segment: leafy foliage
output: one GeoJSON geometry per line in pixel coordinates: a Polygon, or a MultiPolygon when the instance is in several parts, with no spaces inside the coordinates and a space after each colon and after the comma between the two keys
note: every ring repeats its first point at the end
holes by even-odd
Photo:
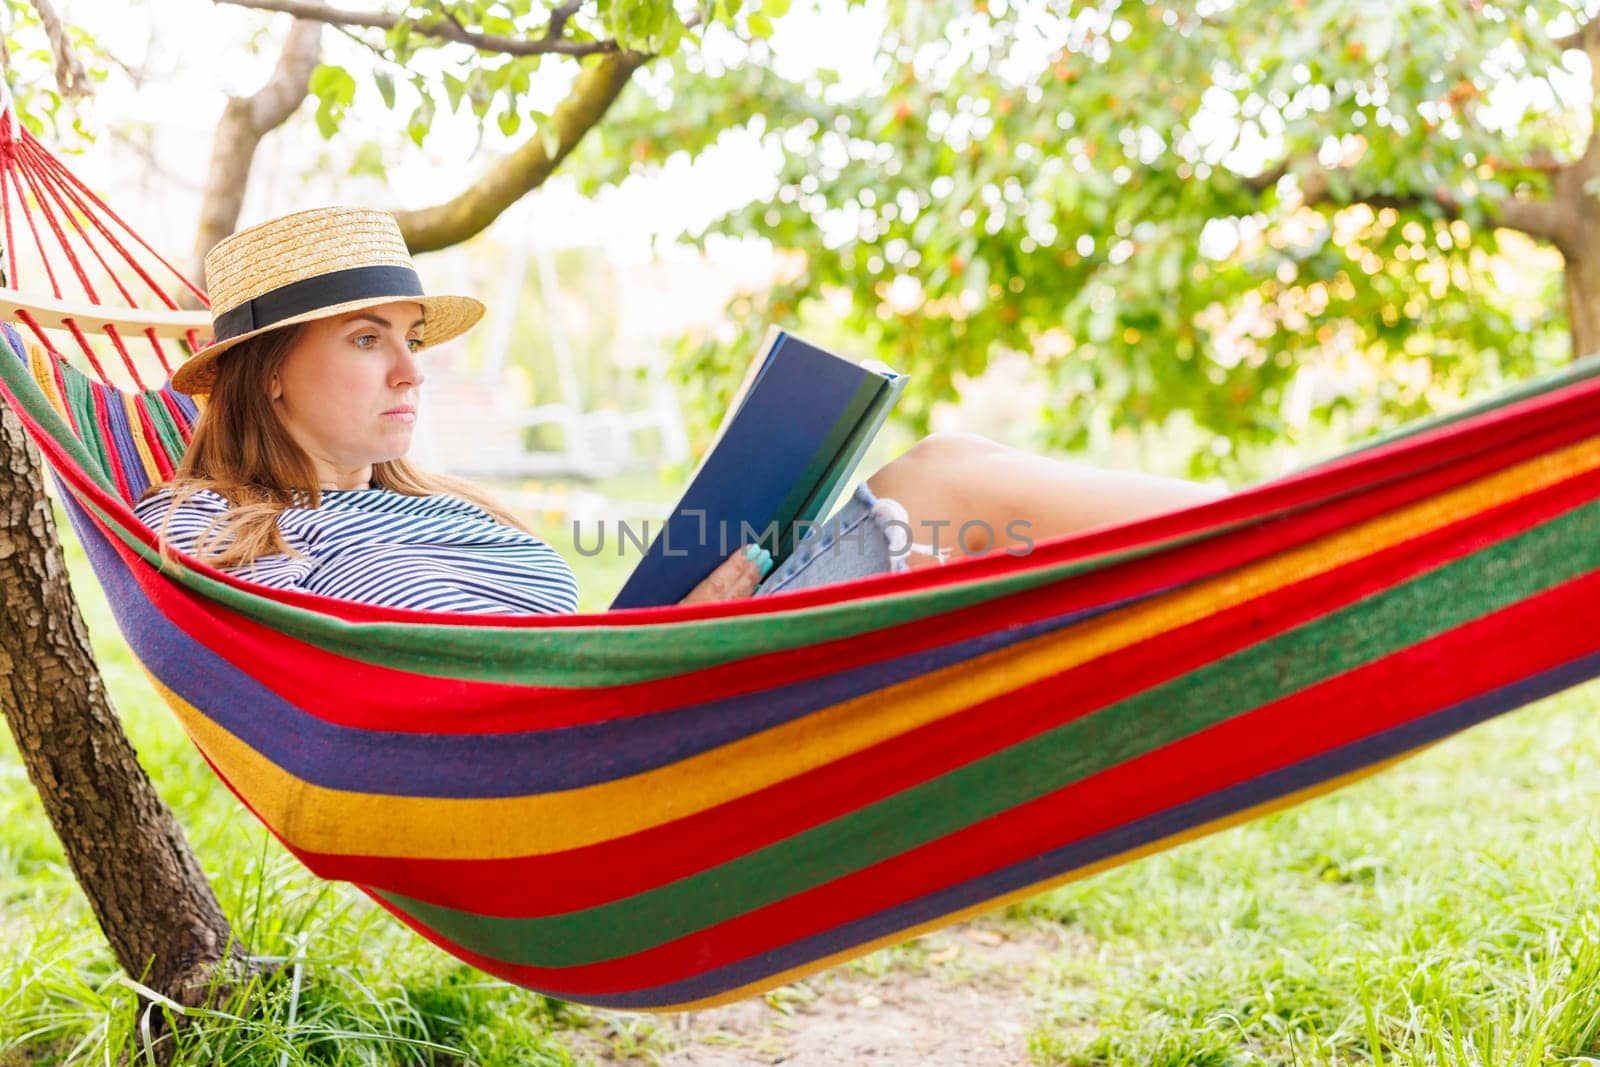
{"type": "MultiPolygon", "coordinates": [[[[376,41],[374,31],[349,31],[378,57],[370,78],[390,110],[411,109],[407,129],[415,145],[422,146],[442,106],[454,114],[466,107],[481,123],[493,122],[509,138],[529,123],[537,137],[554,136],[547,126],[550,117],[537,103],[540,72],[559,66],[556,78],[569,77],[591,56],[621,49],[664,57],[678,54],[686,42],[697,46],[706,30],[716,28],[748,38],[770,35],[774,20],[787,10],[790,0],[724,0],[684,5],[665,0],[596,0],[592,3],[553,6],[536,0],[414,0],[401,6],[403,16],[376,41]],[[440,20],[451,23],[465,34],[544,49],[528,53],[449,40],[418,30],[440,20]],[[414,89],[411,99],[401,100],[395,89],[401,79],[414,89]],[[440,57],[447,61],[445,68],[431,75],[440,57]]],[[[310,90],[318,99],[318,123],[324,138],[332,138],[354,93],[357,75],[337,65],[324,63],[313,76],[310,90]]]]}
{"type": "MultiPolygon", "coordinates": [[[[757,132],[781,162],[773,195],[734,210],[705,233],[767,240],[798,265],[776,284],[733,305],[734,334],[686,344],[680,370],[698,388],[696,425],[714,425],[749,353],[772,320],[847,338],[850,352],[880,357],[914,376],[898,412],[917,431],[999,353],[1024,352],[1036,365],[1047,448],[1079,448],[1096,432],[1161,426],[1183,414],[1211,438],[1192,458],[1193,474],[1229,469],[1240,450],[1340,418],[1355,432],[1371,432],[1567,358],[1559,254],[1494,224],[1501,204],[1547,198],[1552,166],[1580,155],[1591,127],[1586,57],[1552,43],[1579,25],[1578,0],[1536,0],[1521,4],[1290,0],[1214,0],[1186,5],[1165,0],[975,0],[973,4],[846,0],[867,33],[882,25],[872,87],[854,92],[826,69],[791,80],[778,73],[769,36],[789,12],[789,0],[600,0],[556,6],[533,0],[409,0],[390,30],[340,27],[375,54],[365,70],[324,64],[311,78],[321,133],[332,137],[370,86],[421,146],[444,108],[512,136],[550,139],[550,92],[607,49],[637,49],[656,57],[564,168],[588,191],[705,149],[734,128],[757,132]],[[524,55],[444,39],[420,29],[443,19],[463,33],[550,47],[524,55]]],[[[353,154],[355,168],[381,175],[384,154],[370,143],[353,154]]]]}
{"type": "Polygon", "coordinates": [[[1360,429],[1376,429],[1566,358],[1555,253],[1489,224],[1503,197],[1541,198],[1548,190],[1543,158],[1575,156],[1588,132],[1588,107],[1569,107],[1584,59],[1551,43],[1577,23],[1563,0],[1509,6],[1332,0],[1214,2],[981,0],[974,6],[890,1],[872,91],[847,96],[825,78],[780,86],[753,44],[740,71],[677,63],[667,89],[673,121],[646,114],[607,130],[607,147],[644,167],[673,149],[696,151],[733,123],[748,122],[783,159],[776,195],[728,214],[708,233],[762,238],[803,258],[800,272],[756,297],[736,336],[688,345],[683,376],[717,382],[703,413],[713,417],[768,322],[816,316],[826,293],[844,300],[841,329],[914,378],[898,412],[924,429],[933,406],[1005,349],[1031,354],[1047,386],[1045,419],[1055,447],[1080,447],[1094,425],[1144,427],[1184,411],[1216,439],[1192,461],[1197,474],[1228,467],[1232,445],[1270,440],[1354,406],[1360,429]],[[1296,388],[1314,401],[1306,411],[1284,413],[1296,388]],[[1308,364],[1324,376],[1295,382],[1308,364]]]}

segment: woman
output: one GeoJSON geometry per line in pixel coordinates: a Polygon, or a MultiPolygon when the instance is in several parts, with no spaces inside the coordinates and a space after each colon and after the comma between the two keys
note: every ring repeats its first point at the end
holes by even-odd
{"type": "MultiPolygon", "coordinates": [[[[576,611],[576,580],[566,560],[483,494],[459,480],[421,473],[407,461],[424,375],[422,349],[463,333],[483,315],[483,304],[467,296],[425,296],[393,216],[380,211],[334,207],[294,213],[245,229],[216,244],[204,261],[216,341],[178,369],[173,387],[208,397],[177,475],[138,504],[137,514],[161,535],[163,552],[176,549],[263,584],[395,607],[491,614],[576,611]]],[[[1085,468],[1015,450],[971,434],[933,434],[869,477],[846,503],[770,575],[771,556],[754,544],[729,556],[683,599],[683,603],[762,595],[943,562],[953,554],[1024,550],[1034,541],[1214,499],[1220,491],[1184,480],[1085,468]]]]}

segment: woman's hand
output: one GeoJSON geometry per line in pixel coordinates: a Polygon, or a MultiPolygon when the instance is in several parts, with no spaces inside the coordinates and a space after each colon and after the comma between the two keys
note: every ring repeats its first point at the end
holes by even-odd
{"type": "Polygon", "coordinates": [[[754,558],[747,556],[745,549],[737,550],[721,563],[684,598],[679,603],[683,604],[736,599],[751,596],[763,577],[772,568],[771,554],[763,547],[754,558]]]}

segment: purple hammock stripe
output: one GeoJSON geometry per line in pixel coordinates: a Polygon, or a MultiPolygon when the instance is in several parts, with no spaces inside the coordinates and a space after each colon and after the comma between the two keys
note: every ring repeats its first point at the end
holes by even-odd
{"type": "Polygon", "coordinates": [[[108,464],[115,464],[121,471],[127,483],[131,501],[136,501],[149,484],[149,476],[143,465],[120,393],[99,383],[90,382],[94,404],[105,413],[110,435],[108,464]]]}
{"type": "MultiPolygon", "coordinates": [[[[169,385],[158,391],[162,396],[170,397],[183,416],[181,426],[185,428],[192,427],[198,418],[199,408],[196,402],[187,395],[170,389],[169,385]]],[[[165,402],[153,397],[149,403],[163,407],[166,418],[175,422],[179,421],[172,416],[171,409],[166,407],[165,402]]],[[[181,459],[181,455],[168,456],[175,468],[181,459]]],[[[183,430],[179,429],[180,437],[183,430]]]]}

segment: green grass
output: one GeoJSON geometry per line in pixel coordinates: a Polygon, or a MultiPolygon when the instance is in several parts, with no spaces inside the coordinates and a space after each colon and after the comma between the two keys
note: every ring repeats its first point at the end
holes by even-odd
{"type": "MultiPolygon", "coordinates": [[[[1009,921],[1063,923],[1072,945],[1035,970],[1025,992],[1037,1022],[1029,1046],[1039,1065],[1277,1064],[1506,1065],[1600,1062],[1600,802],[1600,686],[1590,684],[1479,728],[1385,774],[1328,797],[1032,899],[1009,910],[1009,921]]],[[[303,988],[294,996],[288,971],[256,992],[255,1011],[232,1019],[224,1012],[193,1029],[184,1063],[313,1063],[563,1064],[581,1062],[598,1043],[617,1057],[649,1061],[675,1042],[665,1020],[580,1009],[493,981],[437,952],[348,887],[317,882],[297,866],[213,778],[131,660],[74,544],[68,559],[107,681],[142,761],[185,827],[236,929],[255,953],[306,957],[303,988]]],[[[7,737],[0,756],[0,1065],[105,1061],[137,1038],[136,994],[121,981],[7,737]]],[[[864,977],[892,974],[916,953],[901,947],[851,966],[864,977]]],[[[607,582],[576,561],[582,583],[607,582]]]]}
{"type": "Polygon", "coordinates": [[[1258,1063],[1527,1064],[1569,1062],[1600,1052],[1600,890],[1594,813],[1600,796],[1600,688],[1590,684],[1489,724],[1359,786],[1032,900],[1012,911],[1072,924],[1097,945],[1097,952],[1060,960],[1039,996],[1047,1021],[1034,1033],[1033,1050],[1040,1062],[1067,1064],[1241,1064],[1258,1063]]]}

